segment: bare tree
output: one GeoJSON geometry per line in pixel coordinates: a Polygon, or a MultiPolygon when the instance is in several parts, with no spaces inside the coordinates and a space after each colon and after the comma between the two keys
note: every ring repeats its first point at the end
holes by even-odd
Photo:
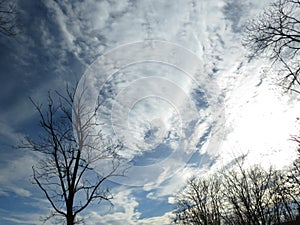
{"type": "Polygon", "coordinates": [[[271,225],[287,221],[293,221],[297,218],[299,203],[299,189],[295,184],[295,175],[290,182],[289,179],[294,171],[286,170],[288,171],[275,170],[271,167],[265,171],[261,166],[255,165],[245,170],[242,163],[237,162],[231,167],[207,178],[194,178],[188,181],[186,187],[177,196],[177,203],[172,220],[174,224],[205,225],[271,225]]]}
{"type": "Polygon", "coordinates": [[[7,36],[12,36],[16,35],[16,34],[15,27],[16,29],[15,22],[15,13],[16,15],[15,8],[15,4],[11,1],[0,0],[0,33],[7,36]]]}
{"type": "Polygon", "coordinates": [[[300,156],[299,158],[300,150],[300,136],[292,136],[290,139],[298,144],[298,150],[297,148],[298,153],[298,157],[293,161],[293,163],[290,167],[286,174],[285,179],[287,187],[288,185],[288,189],[286,192],[297,206],[300,209],[300,164],[300,156]]]}
{"type": "Polygon", "coordinates": [[[288,169],[287,170],[277,171],[277,172],[273,179],[272,192],[273,199],[273,203],[274,207],[273,207],[275,219],[275,222],[279,223],[285,221],[291,221],[295,220],[298,214],[299,202],[298,204],[299,194],[299,188],[294,185],[293,182],[290,182],[290,175],[291,171],[292,170],[288,169]]]}
{"type": "Polygon", "coordinates": [[[51,205],[53,211],[47,219],[54,217],[65,224],[70,225],[81,222],[77,216],[95,201],[100,202],[104,200],[109,202],[112,197],[108,189],[103,186],[105,181],[110,177],[121,175],[117,170],[119,163],[117,155],[117,151],[121,148],[121,144],[110,141],[106,141],[100,131],[99,126],[95,117],[100,104],[98,104],[90,112],[83,101],[82,97],[83,93],[76,99],[73,91],[67,90],[67,94],[64,96],[57,92],[54,94],[49,93],[48,101],[45,108],[38,104],[32,101],[40,116],[40,122],[41,132],[38,138],[27,138],[27,143],[25,147],[29,148],[41,154],[41,159],[37,166],[33,166],[33,177],[34,181],[44,194],[51,205]],[[95,168],[105,164],[105,168],[95,168]]]}
{"type": "Polygon", "coordinates": [[[300,82],[299,78],[300,72],[299,58],[300,42],[300,0],[277,0],[257,18],[249,22],[247,28],[246,26],[244,41],[245,45],[256,55],[264,55],[270,58],[274,63],[277,62],[281,63],[281,67],[280,74],[283,76],[282,81],[284,85],[288,90],[292,90],[300,93],[299,90],[295,89],[295,86],[300,86],[300,82]]]}
{"type": "Polygon", "coordinates": [[[219,178],[215,176],[207,178],[194,178],[189,180],[186,188],[181,191],[177,197],[177,205],[175,217],[173,220],[174,224],[184,224],[207,225],[220,225],[221,223],[220,207],[222,198],[221,189],[221,182],[219,178]]]}
{"type": "Polygon", "coordinates": [[[225,224],[240,225],[271,225],[275,223],[292,220],[296,217],[297,213],[293,199],[290,194],[294,191],[287,185],[284,173],[270,168],[266,170],[259,166],[254,166],[248,169],[244,169],[241,164],[238,164],[236,169],[232,169],[223,173],[224,177],[224,192],[227,211],[224,217],[225,224]]]}

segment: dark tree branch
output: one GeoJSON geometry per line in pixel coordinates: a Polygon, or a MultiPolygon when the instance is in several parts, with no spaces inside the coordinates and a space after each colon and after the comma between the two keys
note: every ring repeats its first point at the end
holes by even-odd
{"type": "Polygon", "coordinates": [[[300,6],[299,1],[287,0],[277,0],[257,18],[249,22],[245,30],[244,43],[255,55],[263,55],[271,59],[272,61],[281,63],[285,70],[283,73],[283,81],[287,84],[286,89],[293,91],[300,86],[299,73],[300,75],[299,69],[300,65],[299,62],[300,38],[300,6]]]}
{"type": "Polygon", "coordinates": [[[0,0],[0,33],[6,36],[15,36],[16,34],[16,21],[15,23],[16,10],[15,3],[11,1],[0,0]]]}
{"type": "Polygon", "coordinates": [[[30,99],[37,111],[40,118],[40,125],[42,132],[36,140],[27,137],[27,142],[23,147],[42,153],[46,157],[41,159],[38,169],[33,167],[33,177],[35,182],[45,195],[50,204],[56,213],[52,214],[54,216],[59,215],[64,216],[67,225],[72,225],[76,223],[78,214],[87,208],[94,200],[105,201],[110,201],[111,197],[107,188],[103,188],[104,182],[112,176],[119,176],[124,175],[118,173],[119,164],[117,155],[117,151],[123,146],[105,141],[100,133],[95,134],[95,130],[99,130],[98,125],[94,122],[96,113],[100,106],[98,105],[91,111],[84,105],[82,92],[78,98],[76,103],[74,92],[67,88],[67,95],[65,96],[55,91],[55,99],[49,91],[47,106],[45,110],[42,104],[38,104],[32,99],[30,99]],[[102,160],[110,161],[112,166],[106,174],[100,175],[94,169],[95,164],[102,160]]]}

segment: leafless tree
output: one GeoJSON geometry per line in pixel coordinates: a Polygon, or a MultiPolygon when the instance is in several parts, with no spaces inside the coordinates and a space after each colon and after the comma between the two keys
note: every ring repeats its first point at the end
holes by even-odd
{"type": "Polygon", "coordinates": [[[41,159],[37,166],[33,166],[33,177],[34,181],[44,194],[53,209],[50,215],[47,219],[55,217],[59,223],[70,225],[80,222],[78,214],[85,210],[89,205],[95,201],[109,201],[112,197],[108,188],[104,187],[104,183],[109,177],[121,175],[117,170],[119,163],[117,155],[121,147],[119,143],[105,140],[99,129],[99,125],[96,119],[97,111],[100,105],[99,103],[91,112],[82,100],[83,93],[76,99],[74,92],[67,89],[67,94],[63,95],[57,92],[53,94],[49,93],[48,102],[43,106],[32,101],[40,116],[40,122],[41,132],[38,138],[28,138],[25,147],[41,153],[41,159]],[[105,168],[95,168],[105,164],[105,168]]]}
{"type": "Polygon", "coordinates": [[[298,153],[298,157],[294,160],[293,164],[292,164],[287,172],[285,177],[286,185],[288,185],[288,189],[287,193],[291,198],[300,210],[300,156],[299,158],[300,150],[300,137],[298,136],[293,136],[290,139],[298,144],[298,150],[297,148],[298,153]]]}
{"type": "Polygon", "coordinates": [[[16,35],[16,32],[15,27],[16,29],[15,17],[16,13],[15,9],[15,5],[13,2],[13,1],[0,0],[0,33],[7,36],[12,36],[16,35]]]}
{"type": "Polygon", "coordinates": [[[194,178],[189,180],[186,188],[181,191],[177,197],[177,205],[175,217],[173,220],[174,224],[184,224],[207,225],[220,225],[221,223],[220,207],[222,198],[221,187],[221,182],[219,178],[215,176],[207,178],[194,178]]]}
{"type": "Polygon", "coordinates": [[[271,191],[274,193],[272,193],[273,199],[273,203],[274,207],[273,207],[275,219],[275,222],[279,223],[279,222],[295,220],[298,215],[298,211],[299,205],[298,201],[299,197],[299,189],[292,183],[294,182],[290,182],[290,175],[291,171],[288,167],[288,169],[280,171],[277,171],[277,172],[273,179],[273,183],[271,191]]]}
{"type": "Polygon", "coordinates": [[[291,181],[291,173],[295,174],[296,171],[284,170],[276,170],[271,167],[268,169],[264,169],[260,166],[256,165],[245,169],[242,162],[236,162],[233,166],[206,178],[201,177],[192,179],[187,182],[187,186],[177,195],[177,204],[174,213],[173,224],[206,225],[271,225],[287,221],[291,221],[295,220],[298,214],[299,200],[299,189],[295,184],[297,181],[294,174],[291,181]]]}
{"type": "Polygon", "coordinates": [[[255,213],[255,209],[252,204],[254,204],[253,197],[251,192],[252,192],[250,185],[250,181],[248,175],[244,169],[239,165],[238,170],[232,169],[223,174],[225,178],[224,181],[225,190],[225,194],[227,202],[227,207],[230,211],[227,217],[225,217],[227,224],[253,224],[257,219],[255,213]]]}
{"type": "Polygon", "coordinates": [[[279,71],[282,76],[282,81],[285,88],[298,92],[300,91],[296,89],[300,87],[300,82],[299,78],[300,72],[299,55],[300,45],[300,0],[277,0],[257,18],[250,21],[245,30],[244,44],[256,55],[264,55],[270,58],[274,63],[281,62],[281,70],[279,71]]]}
{"type": "Polygon", "coordinates": [[[224,172],[224,192],[227,211],[224,217],[225,224],[240,225],[244,224],[251,225],[272,225],[272,224],[294,219],[297,214],[294,202],[290,195],[292,193],[292,189],[287,185],[284,173],[270,168],[267,171],[260,166],[254,166],[248,169],[244,169],[241,164],[237,164],[237,168],[224,172]]]}

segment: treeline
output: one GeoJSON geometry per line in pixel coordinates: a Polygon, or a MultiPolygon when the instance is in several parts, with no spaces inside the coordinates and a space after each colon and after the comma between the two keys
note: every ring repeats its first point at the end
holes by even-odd
{"type": "Polygon", "coordinates": [[[205,225],[272,225],[287,221],[291,221],[295,220],[299,213],[300,203],[300,194],[299,190],[300,184],[300,160],[298,159],[289,169],[283,170],[276,170],[272,167],[265,169],[259,165],[255,165],[249,168],[244,168],[242,162],[237,162],[232,168],[217,172],[211,176],[205,177],[193,178],[189,180],[186,187],[176,197],[177,203],[172,220],[174,224],[205,225]]]}

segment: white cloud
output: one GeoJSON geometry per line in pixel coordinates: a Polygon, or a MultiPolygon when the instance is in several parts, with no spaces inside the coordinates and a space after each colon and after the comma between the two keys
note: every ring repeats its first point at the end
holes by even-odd
{"type": "Polygon", "coordinates": [[[87,224],[93,225],[116,224],[134,224],[134,220],[135,222],[141,214],[135,210],[138,205],[138,203],[135,198],[132,194],[130,189],[118,188],[112,191],[114,192],[114,199],[112,200],[113,208],[106,208],[99,213],[99,211],[94,211],[92,210],[85,216],[87,224]]]}
{"type": "Polygon", "coordinates": [[[24,197],[28,197],[32,196],[31,187],[32,187],[30,182],[30,174],[32,174],[32,168],[31,170],[32,165],[34,165],[36,161],[35,160],[31,154],[25,154],[24,156],[16,158],[11,158],[9,155],[9,163],[7,163],[5,168],[0,175],[1,184],[0,191],[3,195],[10,195],[10,191],[17,195],[24,197]]]}
{"type": "MultiPolygon", "coordinates": [[[[226,103],[226,115],[227,134],[225,142],[224,140],[222,159],[228,158],[234,146],[240,148],[244,153],[249,151],[249,160],[257,163],[270,164],[274,164],[281,167],[290,163],[295,156],[295,144],[289,140],[291,134],[297,134],[298,130],[296,122],[297,114],[300,108],[297,104],[297,99],[292,99],[286,94],[282,95],[282,91],[274,82],[274,80],[265,77],[263,69],[259,61],[254,61],[252,65],[246,65],[241,72],[240,75],[236,73],[237,80],[233,89],[228,91],[226,103]]],[[[272,76],[270,73],[266,76],[272,76]]]]}
{"type": "MultiPolygon", "coordinates": [[[[246,20],[255,14],[270,1],[246,1],[243,6],[248,10],[243,10],[240,18],[231,17],[225,21],[224,7],[228,1],[211,1],[207,0],[190,2],[150,1],[89,1],[78,1],[68,4],[63,1],[45,1],[46,6],[59,29],[59,38],[52,34],[46,22],[40,23],[42,43],[62,62],[67,62],[67,52],[73,52],[81,62],[86,65],[108,50],[125,43],[148,39],[157,39],[173,42],[191,50],[203,61],[205,71],[194,79],[211,91],[209,108],[201,112],[201,122],[194,124],[187,123],[193,119],[191,104],[180,104],[180,98],[187,100],[172,89],[173,98],[178,101],[174,111],[174,105],[162,100],[147,99],[140,105],[128,98],[119,98],[121,106],[130,104],[131,114],[122,115],[124,107],[114,115],[121,135],[127,137],[128,145],[141,148],[125,153],[130,158],[152,148],[154,142],[142,140],[148,128],[147,120],[162,133],[158,136],[163,136],[174,127],[173,132],[175,140],[178,127],[183,127],[181,136],[184,140],[181,145],[172,142],[172,148],[181,147],[177,157],[159,163],[152,167],[134,170],[129,179],[140,180],[145,191],[151,191],[147,197],[157,200],[161,199],[174,203],[172,196],[183,186],[188,177],[205,172],[207,168],[180,168],[185,162],[181,158],[189,151],[194,151],[201,135],[212,125],[214,134],[212,143],[216,150],[207,152],[212,155],[220,154],[220,163],[227,164],[234,155],[249,151],[249,161],[257,161],[258,156],[264,162],[268,161],[286,164],[293,154],[292,149],[287,155],[286,150],[295,148],[288,140],[290,134],[298,133],[295,121],[299,109],[295,100],[276,95],[278,91],[272,83],[260,74],[264,73],[261,60],[252,60],[249,64],[244,56],[247,52],[240,46],[238,33],[233,33],[231,28],[235,22],[237,27],[242,27],[246,20]],[[176,110],[186,115],[190,119],[181,125],[176,110]],[[217,95],[223,95],[225,108],[220,107],[223,103],[217,103],[217,95]],[[213,120],[224,111],[225,116],[215,121],[213,120]],[[127,121],[131,122],[129,131],[127,121]],[[218,84],[219,88],[211,84],[218,84]],[[218,115],[212,117],[213,112],[218,115]],[[226,132],[221,132],[224,127],[226,132]],[[218,144],[221,139],[222,145],[218,144]]],[[[144,96],[150,90],[160,93],[159,87],[151,82],[144,85],[133,82],[144,76],[160,76],[179,86],[192,102],[196,102],[190,95],[190,88],[195,85],[193,80],[189,80],[182,72],[172,68],[168,71],[161,65],[153,67],[146,66],[136,69],[129,67],[120,72],[111,82],[114,92],[136,97],[144,96]]],[[[87,224],[167,224],[169,214],[144,219],[140,218],[142,212],[138,212],[139,201],[132,190],[121,189],[116,195],[114,200],[115,208],[102,214],[92,208],[89,212],[87,224]]],[[[0,195],[8,195],[8,191],[12,191],[18,195],[27,197],[33,194],[25,187],[17,187],[31,172],[30,166],[34,163],[30,155],[12,160],[0,177],[2,184],[0,195]]],[[[5,137],[14,138],[14,130],[8,126],[1,131],[5,137]]],[[[48,82],[33,90],[45,91],[49,86],[48,82]]],[[[63,79],[56,79],[51,86],[57,87],[63,79]]],[[[33,115],[27,112],[20,120],[25,120],[33,115]]],[[[206,143],[200,153],[205,153],[208,148],[206,143]]],[[[17,223],[21,222],[20,218],[12,218],[17,223]]],[[[63,71],[63,67],[59,65],[57,69],[63,71]]],[[[19,104],[15,104],[17,112],[19,104]]],[[[184,62],[184,57],[178,60],[184,62]]]]}
{"type": "Polygon", "coordinates": [[[114,206],[107,211],[107,210],[96,211],[92,210],[84,217],[86,220],[86,224],[91,225],[102,225],[106,224],[119,225],[124,224],[133,225],[137,225],[144,224],[142,225],[160,224],[164,225],[170,223],[170,216],[173,214],[169,212],[164,213],[160,216],[156,216],[149,218],[140,218],[142,213],[138,211],[139,204],[137,200],[134,196],[134,194],[137,189],[133,188],[127,189],[125,187],[121,187],[113,190],[115,194],[112,202],[114,206]]]}

